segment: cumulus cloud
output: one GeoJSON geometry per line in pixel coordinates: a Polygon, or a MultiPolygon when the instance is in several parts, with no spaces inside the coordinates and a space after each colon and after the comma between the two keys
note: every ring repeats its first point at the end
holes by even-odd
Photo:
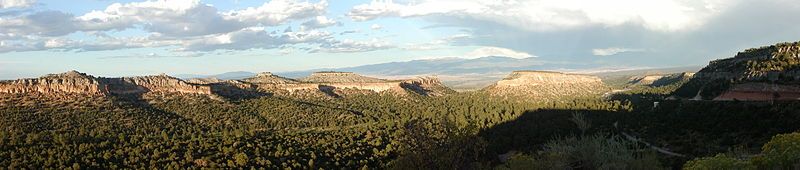
{"type": "Polygon", "coordinates": [[[656,31],[677,31],[695,28],[709,18],[730,5],[733,1],[709,0],[691,1],[669,0],[657,0],[649,1],[627,0],[590,1],[578,0],[532,0],[510,1],[458,0],[422,0],[421,2],[404,4],[395,3],[390,0],[374,0],[370,3],[358,5],[354,7],[347,15],[355,21],[364,21],[382,17],[417,17],[432,16],[458,18],[468,18],[485,21],[489,21],[514,27],[536,31],[550,31],[596,25],[611,27],[631,23],[656,31]]]}
{"type": "MultiPolygon", "coordinates": [[[[282,25],[295,20],[313,19],[301,25],[305,28],[321,28],[337,24],[334,20],[321,16],[326,12],[327,1],[312,2],[296,0],[272,0],[260,6],[222,12],[212,5],[203,3],[198,0],[149,0],[141,2],[114,3],[102,10],[95,10],[78,16],[60,11],[41,11],[27,12],[9,17],[0,17],[0,43],[0,52],[55,50],[93,51],[149,47],[177,47],[178,51],[244,50],[254,48],[274,48],[284,45],[303,43],[321,43],[330,37],[330,33],[319,31],[304,31],[294,32],[290,30],[283,33],[269,33],[265,31],[266,27],[282,25]],[[103,33],[112,30],[120,31],[129,29],[141,30],[150,35],[129,37],[114,37],[103,33]],[[76,32],[82,32],[98,37],[85,41],[77,41],[61,38],[76,32]]],[[[3,0],[3,6],[11,5],[18,6],[22,0],[3,0]]]]}
{"type": "Polygon", "coordinates": [[[520,52],[505,48],[497,47],[481,47],[465,54],[464,57],[467,58],[477,58],[491,56],[499,56],[515,58],[521,59],[524,58],[536,57],[532,55],[524,52],[520,52]]]}
{"type": "Polygon", "coordinates": [[[0,0],[0,9],[9,8],[22,8],[31,6],[37,2],[34,0],[0,0]]]}
{"type": "Polygon", "coordinates": [[[629,52],[636,52],[643,51],[642,49],[638,49],[624,48],[611,47],[611,48],[596,49],[592,49],[592,54],[598,56],[608,56],[615,55],[620,53],[629,52]]]}
{"type": "Polygon", "coordinates": [[[11,18],[0,18],[0,28],[0,34],[23,36],[62,36],[73,32],[77,30],[75,23],[72,22],[73,15],[58,11],[41,11],[33,14],[11,18]]]}
{"type": "Polygon", "coordinates": [[[302,23],[301,26],[303,30],[308,29],[316,29],[323,28],[336,25],[339,24],[338,22],[332,19],[330,19],[324,16],[318,16],[313,19],[302,23]]]}
{"type": "Polygon", "coordinates": [[[327,5],[327,1],[323,0],[317,3],[311,3],[307,1],[303,2],[295,0],[272,0],[256,8],[251,7],[243,10],[235,10],[224,13],[223,16],[227,19],[235,20],[252,25],[260,24],[265,25],[275,25],[283,23],[289,20],[303,19],[321,15],[326,11],[327,5]]]}

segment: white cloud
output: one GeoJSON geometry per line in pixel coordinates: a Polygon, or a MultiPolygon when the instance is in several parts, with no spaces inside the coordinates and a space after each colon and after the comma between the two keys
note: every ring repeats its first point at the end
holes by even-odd
{"type": "Polygon", "coordinates": [[[9,8],[21,8],[28,7],[36,3],[36,1],[34,0],[0,0],[0,9],[9,8]]]}
{"type": "Polygon", "coordinates": [[[432,50],[441,49],[445,46],[450,45],[456,42],[471,38],[473,36],[469,34],[456,34],[454,35],[453,35],[434,40],[434,41],[420,43],[416,43],[406,44],[406,45],[402,47],[402,49],[407,50],[432,50]]]}
{"type": "MultiPolygon", "coordinates": [[[[59,11],[36,11],[10,17],[0,17],[0,39],[4,43],[0,48],[0,52],[56,50],[71,51],[91,51],[149,47],[169,47],[179,51],[247,50],[253,48],[275,48],[285,45],[304,43],[314,45],[327,44],[331,34],[324,31],[308,31],[276,33],[268,33],[265,27],[282,25],[291,21],[312,18],[311,22],[302,25],[306,28],[320,28],[338,24],[333,20],[321,15],[327,11],[327,4],[325,0],[316,3],[298,0],[273,0],[256,7],[220,12],[213,5],[205,4],[197,0],[148,0],[142,2],[114,3],[102,10],[97,10],[78,16],[59,11]],[[150,35],[127,37],[116,37],[108,35],[105,31],[139,29],[150,35]],[[97,38],[87,40],[71,40],[63,36],[82,31],[97,38]]],[[[4,6],[10,2],[17,4],[22,1],[2,1],[4,6]]]]}
{"type": "Polygon", "coordinates": [[[631,0],[612,0],[596,1],[574,0],[521,0],[517,1],[497,0],[425,0],[412,4],[401,4],[390,1],[382,0],[355,6],[347,15],[355,21],[364,21],[382,17],[409,17],[432,16],[447,16],[457,18],[468,18],[507,25],[521,29],[536,31],[550,31],[594,25],[609,26],[617,26],[629,23],[640,25],[648,29],[659,31],[675,31],[691,29],[703,24],[706,20],[728,7],[733,1],[711,0],[690,1],[676,0],[653,0],[649,1],[631,0]]]}
{"type": "Polygon", "coordinates": [[[382,26],[377,24],[374,24],[370,26],[370,29],[375,30],[379,30],[383,28],[382,26]]]}
{"type": "Polygon", "coordinates": [[[463,58],[477,58],[491,56],[499,56],[515,58],[521,59],[524,58],[536,57],[532,55],[524,52],[520,52],[505,48],[497,47],[481,47],[465,54],[463,58]]]}
{"type": "Polygon", "coordinates": [[[238,21],[252,25],[260,24],[269,26],[283,23],[289,20],[303,19],[321,15],[325,13],[327,6],[327,1],[323,0],[317,3],[311,3],[307,1],[303,2],[296,0],[272,0],[255,9],[251,7],[243,10],[236,10],[227,12],[223,14],[226,19],[238,20],[238,21]]]}
{"type": "Polygon", "coordinates": [[[620,48],[614,47],[610,47],[612,48],[596,49],[592,49],[592,54],[598,56],[608,56],[615,55],[620,53],[629,52],[636,52],[645,51],[641,49],[620,48]]]}
{"type": "Polygon", "coordinates": [[[343,53],[363,52],[372,51],[382,50],[387,49],[394,48],[395,46],[385,40],[377,39],[373,39],[365,41],[358,41],[350,39],[345,39],[340,41],[338,40],[329,40],[329,44],[324,44],[318,49],[311,51],[314,52],[343,53]]]}
{"type": "Polygon", "coordinates": [[[308,29],[316,29],[323,28],[336,25],[338,24],[338,22],[332,19],[330,19],[324,16],[318,16],[313,19],[305,22],[301,24],[301,29],[305,30],[308,29]]]}

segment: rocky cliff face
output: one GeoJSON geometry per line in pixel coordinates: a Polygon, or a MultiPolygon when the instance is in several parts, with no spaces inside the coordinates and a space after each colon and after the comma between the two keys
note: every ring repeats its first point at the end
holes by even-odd
{"type": "Polygon", "coordinates": [[[606,87],[598,77],[589,75],[569,74],[555,72],[533,71],[514,71],[509,76],[486,88],[485,91],[495,95],[513,96],[530,98],[549,99],[575,97],[598,95],[603,94],[611,89],[606,87]]]}
{"type": "MultiPolygon", "coordinates": [[[[724,94],[743,94],[739,92],[747,91],[748,94],[754,94],[758,91],[761,93],[771,95],[775,92],[789,94],[792,92],[768,90],[771,88],[739,88],[741,84],[757,83],[778,84],[791,86],[800,84],[800,42],[793,43],[782,43],[774,45],[750,49],[737,53],[734,57],[730,58],[711,61],[709,65],[700,70],[689,82],[676,91],[676,95],[685,98],[706,99],[710,100],[715,99],[724,94]],[[736,90],[738,89],[752,89],[750,90],[736,90]]],[[[740,95],[727,95],[730,96],[742,96],[740,95]]]]}
{"type": "Polygon", "coordinates": [[[211,87],[201,85],[191,84],[177,78],[164,75],[159,75],[155,76],[126,77],[120,78],[103,78],[101,79],[107,87],[110,94],[132,94],[152,92],[169,93],[197,94],[208,95],[212,95],[211,87]]]}
{"type": "Polygon", "coordinates": [[[438,79],[432,77],[428,77],[405,80],[386,80],[368,77],[349,72],[319,72],[298,81],[284,78],[278,76],[262,74],[253,78],[249,78],[242,81],[254,83],[259,89],[272,93],[283,94],[312,93],[321,93],[330,96],[344,96],[349,94],[374,93],[387,93],[399,95],[404,95],[411,92],[427,96],[439,96],[451,93],[450,89],[442,85],[438,79]],[[270,80],[268,81],[255,81],[257,80],[270,80]]]}
{"type": "Polygon", "coordinates": [[[74,93],[96,95],[104,95],[108,93],[103,84],[94,77],[74,71],[64,73],[47,75],[39,78],[14,80],[8,81],[0,81],[0,93],[34,93],[34,92],[47,94],[48,93],[74,93]]]}
{"type": "Polygon", "coordinates": [[[205,95],[212,94],[210,87],[198,85],[190,84],[176,78],[164,75],[154,76],[131,77],[117,78],[99,78],[74,71],[58,74],[53,74],[33,79],[24,79],[0,82],[0,92],[5,93],[36,93],[47,94],[68,93],[98,95],[108,95],[135,94],[151,92],[176,93],[197,94],[203,94],[205,95]]]}
{"type": "Polygon", "coordinates": [[[352,73],[332,73],[328,72],[315,74],[310,77],[311,82],[294,80],[266,73],[260,74],[254,77],[241,80],[194,79],[189,82],[165,75],[115,78],[100,78],[73,71],[65,73],[49,75],[33,79],[24,79],[0,82],[0,93],[29,93],[52,94],[84,94],[105,96],[106,95],[118,95],[141,94],[153,92],[160,93],[197,94],[215,97],[237,98],[252,97],[274,94],[280,94],[291,95],[303,93],[313,93],[318,96],[330,96],[339,97],[357,93],[385,93],[401,95],[412,93],[428,96],[436,96],[443,95],[453,92],[435,78],[429,77],[405,80],[384,80],[362,76],[352,73]]]}

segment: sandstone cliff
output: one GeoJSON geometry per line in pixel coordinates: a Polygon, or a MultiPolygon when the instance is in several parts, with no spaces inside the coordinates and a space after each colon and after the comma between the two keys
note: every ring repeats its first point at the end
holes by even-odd
{"type": "Polygon", "coordinates": [[[31,79],[24,79],[0,82],[0,92],[5,93],[30,93],[53,94],[60,94],[67,93],[97,95],[104,95],[137,94],[151,92],[174,93],[199,94],[211,95],[211,87],[191,84],[176,78],[164,75],[135,77],[111,78],[99,78],[74,71],[70,71],[65,73],[47,75],[39,78],[31,79]]]}
{"type": "Polygon", "coordinates": [[[244,79],[243,81],[254,84],[259,89],[271,93],[293,95],[303,93],[317,93],[329,96],[339,97],[353,94],[376,93],[387,93],[397,95],[405,95],[410,92],[426,96],[439,96],[451,93],[453,91],[443,85],[438,79],[431,77],[427,77],[405,80],[386,80],[363,76],[349,72],[318,72],[298,81],[269,74],[261,74],[252,78],[244,79]]]}
{"type": "Polygon", "coordinates": [[[598,77],[589,75],[573,74],[560,73],[556,72],[534,71],[514,71],[507,77],[488,87],[484,90],[491,94],[496,95],[519,97],[542,99],[552,99],[578,97],[600,95],[610,90],[610,88],[606,87],[598,77]]]}
{"type": "Polygon", "coordinates": [[[95,95],[104,95],[108,93],[104,85],[94,77],[75,71],[69,71],[69,72],[58,74],[51,74],[38,78],[4,81],[0,81],[0,93],[32,93],[36,92],[41,93],[75,93],[95,95]]]}
{"type": "Polygon", "coordinates": [[[215,97],[221,96],[232,99],[254,97],[276,94],[283,95],[324,96],[340,97],[353,94],[376,93],[384,93],[396,95],[405,95],[413,93],[425,96],[438,96],[447,94],[453,91],[443,85],[437,78],[427,77],[405,80],[385,80],[361,76],[354,73],[333,73],[329,72],[317,73],[309,77],[311,81],[298,81],[266,73],[260,74],[254,77],[241,80],[194,79],[187,82],[174,77],[165,75],[130,77],[112,78],[95,77],[74,71],[65,73],[49,75],[33,79],[24,79],[8,81],[0,81],[0,93],[28,93],[51,94],[84,94],[105,96],[106,95],[135,95],[153,92],[157,93],[197,94],[215,97]]]}
{"type": "Polygon", "coordinates": [[[177,78],[165,75],[148,76],[131,77],[113,78],[101,78],[110,93],[115,94],[135,94],[151,92],[168,93],[198,94],[208,95],[212,94],[210,86],[191,84],[177,78]]]}

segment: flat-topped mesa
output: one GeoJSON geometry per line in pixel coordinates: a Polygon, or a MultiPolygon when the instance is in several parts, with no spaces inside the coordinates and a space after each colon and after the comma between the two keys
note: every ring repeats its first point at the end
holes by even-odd
{"type": "Polygon", "coordinates": [[[602,84],[601,79],[595,76],[578,74],[573,74],[556,72],[542,71],[514,71],[508,76],[502,80],[498,81],[496,85],[499,87],[514,86],[530,86],[542,84],[546,84],[550,85],[557,84],[570,84],[593,83],[597,83],[602,84]]]}
{"type": "Polygon", "coordinates": [[[254,77],[243,79],[242,81],[250,83],[261,84],[284,84],[299,83],[299,82],[293,79],[288,78],[275,75],[274,75],[270,72],[263,72],[258,74],[254,77]]]}
{"type": "Polygon", "coordinates": [[[387,80],[380,79],[362,76],[351,72],[316,72],[305,78],[301,79],[302,81],[316,83],[378,83],[387,82],[387,80]]]}
{"type": "Polygon", "coordinates": [[[538,71],[513,71],[510,75],[484,90],[494,95],[513,96],[520,96],[536,98],[560,98],[598,95],[606,92],[611,89],[604,85],[599,77],[589,75],[562,73],[558,72],[538,71]]]}
{"type": "Polygon", "coordinates": [[[31,93],[35,92],[42,93],[74,93],[96,95],[104,95],[108,92],[104,90],[104,86],[94,77],[75,71],[70,71],[59,74],[51,74],[38,78],[22,79],[16,80],[0,81],[0,93],[31,93]]]}

